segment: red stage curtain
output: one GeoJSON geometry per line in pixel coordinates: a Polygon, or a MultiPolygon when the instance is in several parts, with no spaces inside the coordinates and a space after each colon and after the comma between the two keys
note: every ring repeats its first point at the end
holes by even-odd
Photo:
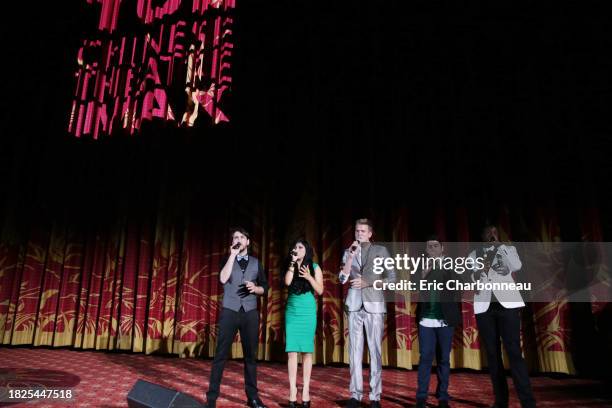
{"type": "MultiPolygon", "coordinates": [[[[134,225],[125,220],[96,233],[81,236],[68,227],[55,225],[31,232],[26,242],[16,243],[4,238],[0,244],[0,339],[2,345],[67,346],[83,349],[120,350],[149,353],[166,353],[182,356],[213,356],[220,296],[222,288],[218,280],[219,264],[227,245],[226,240],[230,217],[222,213],[216,225],[206,225],[196,220],[183,220],[180,224],[162,215],[149,225],[134,225]]],[[[317,363],[348,363],[347,320],[341,302],[346,288],[339,285],[336,277],[342,250],[352,239],[353,218],[347,214],[339,218],[322,211],[317,215],[308,211],[315,203],[304,206],[290,229],[304,232],[317,250],[319,262],[324,269],[325,293],[318,299],[319,305],[315,358],[317,363]]],[[[534,371],[574,373],[575,369],[569,349],[573,335],[568,318],[568,304],[560,301],[543,304],[531,304],[524,312],[523,341],[527,360],[534,371]]],[[[252,252],[261,259],[269,274],[270,291],[261,308],[260,359],[284,361],[284,299],[286,295],[281,284],[280,257],[285,253],[287,243],[278,242],[267,211],[261,210],[248,215],[255,221],[252,252]]],[[[384,365],[409,368],[418,362],[418,342],[413,305],[409,302],[390,305],[384,342],[384,365]]],[[[485,364],[471,304],[465,303],[463,307],[463,327],[457,330],[452,356],[452,366],[481,369],[485,364]]],[[[449,219],[434,226],[444,240],[469,241],[467,211],[459,209],[449,219]],[[443,227],[451,221],[457,225],[456,236],[448,237],[443,227]]],[[[556,241],[559,235],[554,212],[547,208],[537,215],[539,226],[534,232],[534,240],[556,241]]],[[[401,211],[393,215],[394,224],[387,226],[394,241],[417,241],[410,233],[410,214],[401,211]]],[[[503,209],[500,216],[503,238],[510,239],[512,230],[507,211],[503,209]]],[[[584,216],[583,228],[590,231],[597,222],[592,212],[584,216]]],[[[240,357],[242,352],[237,338],[231,356],[240,357]]],[[[435,218],[449,217],[441,210],[435,218]]],[[[601,309],[600,304],[594,304],[594,313],[601,309]]]]}

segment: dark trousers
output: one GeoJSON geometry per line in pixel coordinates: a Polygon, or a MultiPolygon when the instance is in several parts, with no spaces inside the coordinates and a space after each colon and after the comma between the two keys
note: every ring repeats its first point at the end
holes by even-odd
{"type": "Polygon", "coordinates": [[[501,407],[508,407],[508,387],[503,364],[500,337],[508,356],[514,385],[522,407],[535,407],[535,401],[532,391],[527,368],[521,352],[520,339],[520,308],[507,309],[497,302],[492,302],[486,312],[476,315],[477,324],[480,336],[483,342],[487,357],[490,376],[495,397],[495,404],[501,407]]]}
{"type": "Polygon", "coordinates": [[[454,327],[450,326],[436,328],[424,327],[419,324],[418,328],[419,334],[419,349],[420,353],[418,371],[418,385],[416,397],[419,400],[427,400],[431,372],[434,356],[437,356],[437,379],[438,381],[436,395],[439,401],[449,401],[448,391],[450,371],[450,355],[454,330],[454,327]]]}
{"type": "Polygon", "coordinates": [[[240,331],[240,335],[244,357],[244,368],[245,390],[248,400],[258,398],[256,366],[256,357],[258,348],[259,326],[259,313],[257,309],[246,312],[242,309],[238,312],[223,307],[220,315],[219,324],[219,329],[214,359],[212,364],[207,401],[216,401],[219,395],[221,381],[224,368],[233,340],[237,332],[240,331]]]}

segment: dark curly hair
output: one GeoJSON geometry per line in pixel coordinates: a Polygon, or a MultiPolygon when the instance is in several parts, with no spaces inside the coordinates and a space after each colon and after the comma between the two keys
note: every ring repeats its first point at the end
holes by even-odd
{"type": "MultiPolygon", "coordinates": [[[[301,294],[309,292],[314,292],[314,290],[310,283],[304,278],[299,276],[299,269],[298,269],[297,263],[293,266],[294,276],[292,282],[288,287],[289,293],[297,294],[301,294]]],[[[313,257],[314,259],[314,250],[307,240],[299,238],[289,247],[292,249],[300,242],[305,248],[305,255],[302,262],[302,266],[307,265],[309,268],[311,276],[315,276],[313,257]]],[[[291,262],[291,255],[289,254],[286,261],[287,270],[291,262]]]]}

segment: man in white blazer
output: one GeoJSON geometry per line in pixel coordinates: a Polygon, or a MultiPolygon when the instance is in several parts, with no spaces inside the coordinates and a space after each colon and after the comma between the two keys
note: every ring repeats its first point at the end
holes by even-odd
{"type": "Polygon", "coordinates": [[[354,408],[361,406],[363,394],[363,386],[362,367],[364,340],[364,327],[370,356],[370,392],[369,396],[371,408],[380,408],[380,401],[382,389],[382,341],[384,329],[384,319],[386,312],[386,305],[383,292],[373,288],[374,281],[395,282],[395,269],[387,269],[381,274],[374,273],[374,258],[389,258],[389,253],[386,247],[374,244],[370,242],[373,232],[372,222],[366,218],[356,220],[355,229],[355,240],[345,252],[343,258],[343,265],[338,277],[342,284],[349,282],[350,286],[345,302],[345,310],[348,314],[349,328],[349,357],[351,378],[350,383],[351,398],[345,407],[354,408]]]}
{"type": "MultiPolygon", "coordinates": [[[[474,307],[480,338],[483,342],[487,357],[490,376],[495,397],[495,402],[492,408],[508,408],[508,387],[503,367],[500,337],[508,356],[514,385],[522,407],[535,408],[535,402],[526,365],[522,355],[520,341],[520,311],[525,305],[519,290],[481,290],[474,293],[474,307]]],[[[515,247],[500,243],[497,228],[491,224],[483,228],[482,235],[483,245],[470,253],[468,257],[474,259],[478,257],[484,258],[484,269],[474,271],[473,279],[483,283],[514,282],[512,273],[521,269],[522,264],[515,247]]]]}

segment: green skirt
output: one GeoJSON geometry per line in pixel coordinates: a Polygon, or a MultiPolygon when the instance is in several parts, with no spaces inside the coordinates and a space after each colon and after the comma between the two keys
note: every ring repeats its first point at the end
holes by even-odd
{"type": "Polygon", "coordinates": [[[314,339],[316,328],[316,315],[317,307],[315,298],[312,292],[308,292],[300,295],[290,293],[288,297],[285,316],[286,334],[286,352],[297,352],[310,353],[314,352],[314,339]]]}

